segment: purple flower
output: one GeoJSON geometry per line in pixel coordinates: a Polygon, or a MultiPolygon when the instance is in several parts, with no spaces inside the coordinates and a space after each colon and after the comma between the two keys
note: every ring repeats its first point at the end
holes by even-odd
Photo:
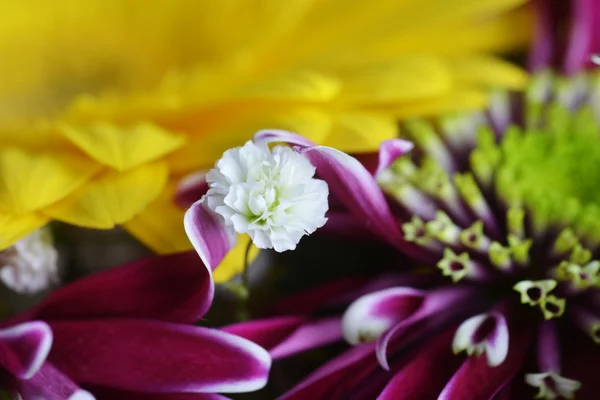
{"type": "Polygon", "coordinates": [[[175,255],[147,258],[88,277],[58,289],[32,310],[3,323],[0,331],[1,363],[4,372],[2,385],[8,392],[25,400],[32,399],[58,400],[66,399],[225,399],[216,392],[242,392],[260,389],[266,383],[271,361],[266,351],[252,342],[218,330],[190,325],[203,316],[211,304],[214,290],[210,271],[202,265],[196,254],[183,253],[175,255]]]}

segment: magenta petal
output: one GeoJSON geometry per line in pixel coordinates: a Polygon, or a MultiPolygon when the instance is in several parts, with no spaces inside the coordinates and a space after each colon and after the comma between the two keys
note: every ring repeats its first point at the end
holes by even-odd
{"type": "Polygon", "coordinates": [[[205,204],[199,200],[190,207],[185,214],[184,221],[184,227],[188,237],[205,265],[212,270],[217,267],[235,243],[236,237],[233,231],[227,228],[224,224],[223,218],[209,210],[205,204]]]}
{"type": "Polygon", "coordinates": [[[178,185],[174,197],[174,202],[183,209],[187,209],[189,207],[195,202],[202,198],[202,196],[209,190],[209,186],[205,179],[206,175],[204,171],[196,172],[183,178],[178,185]]]}
{"type": "Polygon", "coordinates": [[[200,319],[209,308],[214,294],[214,286],[210,274],[193,251],[171,255],[150,257],[98,273],[65,286],[55,291],[33,312],[33,316],[45,319],[71,319],[105,317],[131,317],[190,323],[200,319]]]}
{"type": "Polygon", "coordinates": [[[486,357],[471,357],[466,360],[448,383],[437,400],[490,399],[509,381],[519,372],[532,341],[533,328],[522,321],[519,325],[515,323],[509,327],[511,342],[508,354],[503,363],[495,367],[488,366],[486,357]]]}
{"type": "Polygon", "coordinates": [[[332,148],[321,146],[301,148],[296,149],[300,154],[304,154],[316,168],[318,176],[327,182],[331,192],[335,194],[355,216],[365,222],[372,231],[385,239],[393,245],[398,245],[403,241],[396,221],[390,210],[384,195],[376,181],[366,168],[361,165],[359,161],[345,153],[332,148]]]}
{"type": "Polygon", "coordinates": [[[343,377],[356,366],[363,364],[373,355],[374,344],[369,343],[354,347],[341,354],[318,369],[288,392],[279,398],[279,400],[331,399],[332,397],[327,394],[337,385],[339,380],[343,377]]]}
{"type": "Polygon", "coordinates": [[[412,142],[406,140],[400,139],[389,139],[381,143],[379,150],[379,157],[378,166],[375,175],[376,178],[385,170],[389,168],[396,159],[413,149],[414,145],[412,142]]]}
{"type": "Polygon", "coordinates": [[[269,351],[273,359],[278,359],[297,354],[301,352],[313,349],[342,340],[341,323],[341,319],[337,317],[322,319],[305,324],[300,327],[281,343],[269,351]]]}
{"type": "Polygon", "coordinates": [[[111,387],[117,389],[145,392],[240,392],[257,390],[265,386],[271,362],[269,355],[263,348],[245,339],[213,329],[142,320],[107,320],[51,322],[51,327],[56,337],[49,358],[55,365],[76,381],[85,384],[111,387]]]}
{"type": "Polygon", "coordinates": [[[94,400],[94,396],[82,389],[64,374],[49,363],[45,363],[40,369],[31,379],[20,381],[18,391],[23,400],[94,400]]]}
{"type": "Polygon", "coordinates": [[[342,322],[342,327],[346,340],[353,345],[364,341],[374,340],[394,325],[407,318],[417,310],[421,305],[425,297],[425,292],[408,287],[393,287],[370,293],[360,298],[350,305],[344,315],[342,322]]]}
{"type": "Polygon", "coordinates": [[[600,12],[600,7],[598,7],[598,0],[574,0],[571,2],[573,9],[573,20],[570,26],[571,30],[570,32],[568,45],[565,52],[564,72],[568,74],[574,74],[589,64],[592,49],[595,31],[596,13],[600,12]]]}
{"type": "Polygon", "coordinates": [[[295,133],[283,130],[273,129],[263,130],[259,131],[255,134],[253,139],[255,143],[260,144],[267,144],[275,142],[282,142],[287,144],[307,147],[308,146],[314,146],[315,143],[307,139],[302,136],[295,133]]]}
{"type": "Polygon", "coordinates": [[[238,323],[220,328],[221,330],[247,339],[267,349],[271,349],[283,341],[299,327],[304,321],[305,317],[288,316],[290,317],[277,317],[238,323]]]}
{"type": "Polygon", "coordinates": [[[0,366],[14,376],[21,379],[29,379],[38,371],[46,359],[52,343],[52,333],[49,326],[45,323],[40,321],[33,321],[24,323],[0,330],[0,366]]]}
{"type": "Polygon", "coordinates": [[[413,359],[400,369],[389,382],[377,400],[415,400],[436,398],[444,387],[448,380],[459,366],[461,358],[454,355],[450,348],[455,326],[451,330],[439,335],[414,352],[413,359]]]}
{"type": "Polygon", "coordinates": [[[97,400],[230,400],[229,398],[219,394],[213,393],[140,393],[130,392],[99,387],[90,389],[95,396],[97,400]]]}

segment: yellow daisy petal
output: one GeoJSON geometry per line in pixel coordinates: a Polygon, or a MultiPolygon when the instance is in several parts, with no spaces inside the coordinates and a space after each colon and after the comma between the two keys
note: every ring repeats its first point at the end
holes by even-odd
{"type": "Polygon", "coordinates": [[[95,179],[91,181],[67,198],[43,210],[44,214],[56,219],[76,225],[91,228],[108,229],[128,221],[138,214],[160,194],[166,183],[168,175],[168,168],[163,161],[151,164],[143,165],[125,172],[107,171],[95,179]]]}
{"type": "Polygon", "coordinates": [[[185,211],[173,203],[174,190],[176,185],[172,183],[151,203],[140,213],[128,222],[124,224],[124,228],[152,250],[157,253],[161,254],[165,254],[189,250],[193,248],[184,230],[183,221],[185,211]]]}
{"type": "Polygon", "coordinates": [[[402,57],[387,63],[357,69],[340,75],[344,83],[343,90],[339,96],[341,101],[345,103],[360,103],[365,104],[412,100],[438,95],[448,90],[451,84],[451,78],[443,62],[439,58],[420,56],[402,57]]]}
{"type": "Polygon", "coordinates": [[[48,222],[49,219],[34,213],[19,215],[0,213],[0,249],[5,249],[30,233],[44,225],[48,222]]]}
{"type": "Polygon", "coordinates": [[[358,112],[341,114],[336,117],[334,126],[329,136],[327,136],[323,143],[324,145],[334,147],[350,153],[354,152],[373,151],[377,149],[383,140],[394,138],[398,136],[398,124],[394,117],[382,114],[356,111],[358,112]]]}
{"type": "MultiPolygon", "coordinates": [[[[284,129],[300,133],[309,139],[321,143],[330,132],[332,122],[330,114],[323,109],[315,107],[292,107],[282,110],[270,109],[269,113],[265,114],[269,109],[265,108],[257,111],[255,115],[246,115],[233,119],[227,115],[221,120],[212,120],[216,124],[212,130],[209,126],[203,127],[201,132],[194,132],[187,145],[167,157],[172,170],[179,173],[187,173],[200,169],[212,167],[217,159],[221,157],[224,151],[229,148],[241,145],[252,137],[255,132],[261,129],[284,129]]],[[[190,121],[190,126],[195,125],[190,121]]]]}
{"type": "Polygon", "coordinates": [[[9,147],[0,150],[0,212],[12,214],[22,214],[37,210],[55,202],[67,196],[88,180],[98,169],[97,165],[81,156],[64,152],[38,152],[9,147]]]}
{"type": "Polygon", "coordinates": [[[79,126],[65,125],[60,127],[60,132],[82,150],[94,159],[119,171],[124,171],[155,160],[181,147],[185,142],[185,137],[167,131],[155,125],[147,123],[142,123],[126,128],[107,123],[99,122],[85,126],[79,126]]]}
{"type": "Polygon", "coordinates": [[[495,58],[485,55],[470,55],[466,56],[454,57],[448,62],[453,75],[457,80],[471,84],[476,84],[490,86],[500,85],[503,87],[517,89],[524,87],[529,76],[522,70],[513,65],[495,58]]]}

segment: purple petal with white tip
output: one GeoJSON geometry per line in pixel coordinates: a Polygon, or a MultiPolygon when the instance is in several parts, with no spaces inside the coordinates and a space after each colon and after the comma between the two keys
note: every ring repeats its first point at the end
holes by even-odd
{"type": "Polygon", "coordinates": [[[41,368],[50,350],[52,343],[52,332],[50,328],[45,322],[38,321],[24,323],[0,330],[0,366],[14,376],[21,379],[29,379],[41,368]]]}
{"type": "Polygon", "coordinates": [[[345,153],[332,148],[321,146],[297,148],[298,152],[306,156],[316,168],[318,176],[327,182],[330,192],[334,193],[355,216],[366,223],[369,229],[385,239],[390,243],[397,246],[402,243],[402,239],[397,222],[391,212],[383,192],[373,177],[359,161],[345,153]]]}
{"type": "Polygon", "coordinates": [[[184,227],[187,235],[195,249],[204,263],[209,269],[214,270],[220,263],[235,244],[237,237],[231,228],[226,227],[222,217],[209,210],[202,200],[199,200],[190,207],[185,214],[184,221],[184,227]]]}
{"type": "Polygon", "coordinates": [[[348,308],[343,317],[342,322],[342,330],[347,341],[352,344],[357,344],[366,341],[371,341],[376,339],[387,330],[401,321],[404,320],[414,313],[421,305],[425,296],[425,292],[407,287],[394,287],[365,295],[357,300],[348,308]]]}
{"type": "Polygon", "coordinates": [[[509,333],[506,318],[500,312],[492,312],[477,315],[465,320],[459,327],[456,332],[453,343],[453,349],[456,353],[467,349],[473,351],[477,346],[481,346],[485,349],[485,353],[489,367],[495,367],[501,364],[505,359],[508,353],[509,343],[509,333]]]}
{"type": "Polygon", "coordinates": [[[401,139],[390,139],[382,142],[379,149],[379,157],[377,169],[375,172],[375,179],[385,170],[390,167],[395,160],[410,151],[414,148],[414,144],[409,141],[401,139]]]}
{"type": "Polygon", "coordinates": [[[23,400],[94,400],[95,398],[92,394],[82,389],[68,377],[50,363],[45,363],[35,375],[31,379],[19,381],[18,391],[23,400]]]}
{"type": "Polygon", "coordinates": [[[214,329],[144,320],[129,320],[100,319],[87,321],[55,321],[50,323],[55,339],[49,358],[54,365],[75,381],[84,384],[103,386],[129,391],[166,393],[171,392],[193,393],[204,392],[242,392],[258,390],[266,384],[271,362],[269,354],[261,347],[245,339],[214,329]]]}
{"type": "Polygon", "coordinates": [[[503,363],[496,367],[489,366],[485,357],[469,357],[457,371],[439,396],[437,400],[488,399],[492,398],[500,389],[518,373],[521,368],[533,338],[533,327],[524,320],[519,323],[514,322],[509,328],[511,335],[511,345],[507,356],[503,363]]]}
{"type": "Polygon", "coordinates": [[[570,26],[569,42],[565,52],[564,71],[568,74],[572,74],[577,72],[590,63],[590,59],[594,37],[596,20],[596,15],[600,10],[597,0],[574,0],[570,3],[573,8],[573,22],[570,26]]]}

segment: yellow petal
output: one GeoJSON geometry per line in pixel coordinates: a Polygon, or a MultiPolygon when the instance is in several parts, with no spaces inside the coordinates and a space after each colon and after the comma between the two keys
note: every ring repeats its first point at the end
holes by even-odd
{"type": "Polygon", "coordinates": [[[193,248],[185,233],[183,225],[184,210],[173,203],[174,190],[176,185],[174,181],[166,187],[159,196],[140,213],[132,219],[124,224],[124,228],[153,251],[161,254],[165,254],[189,250],[193,248]]]}
{"type": "Polygon", "coordinates": [[[0,249],[5,249],[30,233],[44,225],[48,222],[49,219],[34,213],[31,213],[19,215],[0,213],[0,249]]]}
{"type": "Polygon", "coordinates": [[[393,138],[398,136],[398,127],[396,119],[391,115],[363,112],[358,111],[353,113],[347,113],[337,116],[332,132],[326,138],[322,144],[337,148],[350,153],[355,152],[373,151],[377,149],[382,141],[388,139],[393,138]]]}
{"type": "Polygon", "coordinates": [[[255,132],[261,129],[285,129],[299,133],[316,142],[321,143],[331,130],[331,119],[329,113],[322,109],[314,107],[295,107],[281,110],[273,109],[260,109],[256,114],[233,117],[231,115],[207,117],[205,121],[206,127],[211,125],[215,128],[205,131],[194,133],[187,145],[167,158],[173,171],[180,173],[188,173],[200,169],[209,168],[213,166],[216,160],[220,158],[225,150],[233,147],[242,145],[245,141],[251,139],[255,132]]]}
{"type": "Polygon", "coordinates": [[[329,100],[338,93],[341,86],[339,81],[333,77],[308,70],[292,70],[278,76],[272,76],[267,79],[253,82],[249,85],[242,87],[233,97],[293,101],[315,101],[320,102],[329,100]]]}
{"type": "Polygon", "coordinates": [[[166,183],[168,175],[168,169],[165,162],[160,161],[150,164],[143,165],[125,172],[106,171],[101,175],[88,183],[67,198],[43,210],[44,214],[56,219],[76,225],[91,228],[108,229],[128,221],[138,214],[159,195],[166,183]]]}
{"type": "Polygon", "coordinates": [[[528,76],[523,70],[507,62],[485,55],[471,55],[467,56],[454,57],[449,60],[449,65],[451,69],[453,77],[457,80],[471,84],[478,84],[490,87],[497,86],[518,89],[523,88],[527,82],[528,76]]]}
{"type": "Polygon", "coordinates": [[[437,95],[446,91],[450,88],[451,80],[447,69],[442,60],[433,57],[417,56],[407,56],[382,64],[365,67],[341,74],[341,78],[344,86],[339,98],[343,103],[379,103],[411,100],[415,100],[437,95]]]}
{"type": "Polygon", "coordinates": [[[488,99],[484,92],[485,91],[475,90],[457,89],[448,94],[419,101],[398,103],[374,108],[376,110],[399,118],[420,117],[435,116],[464,111],[471,111],[481,109],[487,104],[488,99]]]}
{"type": "Polygon", "coordinates": [[[9,147],[0,150],[0,212],[15,214],[24,214],[41,208],[57,201],[67,196],[89,179],[98,169],[98,165],[83,157],[73,154],[56,151],[51,153],[30,151],[9,147]]]}
{"type": "Polygon", "coordinates": [[[63,125],[60,129],[61,133],[92,158],[119,171],[124,171],[155,160],[181,147],[185,142],[185,137],[167,131],[155,125],[147,123],[142,123],[128,127],[120,127],[112,124],[99,122],[93,124],[82,126],[63,125]]]}

